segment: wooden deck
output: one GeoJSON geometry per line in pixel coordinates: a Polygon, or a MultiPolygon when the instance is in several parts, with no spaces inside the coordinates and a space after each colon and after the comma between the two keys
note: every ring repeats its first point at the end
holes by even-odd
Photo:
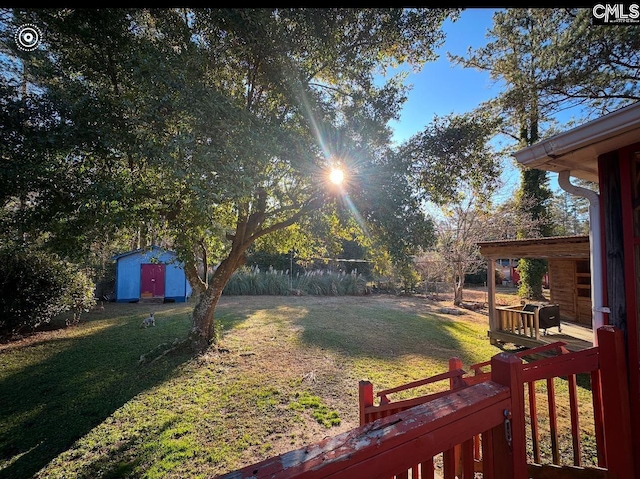
{"type": "Polygon", "coordinates": [[[214,479],[252,479],[269,477],[273,479],[350,479],[363,477],[436,479],[434,459],[442,454],[441,472],[445,479],[474,478],[479,471],[485,477],[500,479],[585,478],[596,479],[637,477],[633,470],[632,433],[628,419],[631,414],[628,400],[626,359],[623,332],[609,326],[597,330],[599,346],[576,352],[563,352],[537,360],[523,362],[517,354],[498,353],[489,360],[469,367],[489,365],[490,370],[476,374],[466,374],[459,358],[450,358],[448,372],[375,393],[371,381],[360,381],[358,387],[360,426],[340,434],[280,455],[271,457],[228,473],[214,479]],[[436,383],[443,383],[441,391],[415,396],[409,399],[389,399],[387,395],[436,383]],[[583,402],[594,414],[581,415],[583,400],[578,400],[577,375],[587,375],[591,382],[591,399],[583,402]],[[553,385],[555,378],[566,378],[568,398],[551,387],[543,396],[536,393],[536,383],[543,381],[553,385]],[[589,446],[589,457],[583,455],[581,439],[585,426],[595,431],[589,446]],[[564,457],[567,452],[557,438],[569,436],[574,459],[564,457]],[[551,446],[550,453],[541,454],[540,443],[551,446]],[[549,411],[548,417],[538,415],[537,411],[549,411]],[[558,411],[566,420],[557,421],[558,411]]]}
{"type": "Polygon", "coordinates": [[[570,351],[579,351],[593,347],[593,340],[594,334],[592,329],[576,323],[566,321],[562,321],[561,326],[562,332],[558,332],[558,327],[553,327],[549,328],[546,335],[541,332],[539,341],[523,335],[515,334],[505,331],[490,331],[489,336],[493,339],[506,343],[512,343],[520,346],[531,347],[535,347],[558,341],[562,341],[566,343],[566,348],[570,351]]]}

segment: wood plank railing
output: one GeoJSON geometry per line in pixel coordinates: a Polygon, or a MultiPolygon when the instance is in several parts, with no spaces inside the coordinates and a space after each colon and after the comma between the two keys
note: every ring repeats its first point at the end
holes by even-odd
{"type": "Polygon", "coordinates": [[[499,326],[500,330],[516,334],[523,335],[531,339],[540,340],[540,331],[538,311],[523,311],[521,306],[516,306],[496,307],[495,309],[498,320],[497,323],[499,326]]]}
{"type": "MultiPolygon", "coordinates": [[[[433,478],[433,472],[421,466],[422,462],[460,443],[466,443],[475,435],[483,433],[491,437],[485,441],[495,450],[507,454],[508,448],[504,433],[504,411],[511,408],[511,386],[491,381],[485,381],[416,406],[391,416],[385,417],[325,440],[260,462],[222,476],[223,479],[280,478],[318,479],[323,478],[342,479],[391,477],[399,471],[408,471],[416,478],[419,470],[422,478],[433,478]]],[[[492,367],[501,370],[518,367],[507,357],[498,359],[492,367]]],[[[512,464],[507,465],[508,475],[495,477],[525,478],[526,462],[522,460],[520,466],[520,474],[514,475],[512,464]]],[[[510,378],[510,374],[506,371],[501,377],[510,378]]]]}
{"type": "MultiPolygon", "coordinates": [[[[389,416],[446,395],[452,390],[458,390],[490,380],[492,374],[488,369],[493,361],[487,361],[471,365],[472,375],[467,375],[462,368],[462,362],[457,358],[451,358],[449,362],[449,371],[432,377],[416,381],[393,388],[380,391],[375,395],[379,398],[379,405],[374,406],[373,384],[368,381],[361,381],[359,385],[360,425],[365,424],[380,418],[389,416]],[[392,402],[387,396],[395,393],[404,392],[445,381],[449,381],[449,389],[392,402]]],[[[456,445],[443,453],[442,459],[445,479],[457,477],[462,477],[466,465],[466,471],[482,472],[481,435],[475,435],[468,443],[456,445]]],[[[568,353],[564,341],[512,353],[516,358],[533,357],[549,353],[562,354],[568,353]]],[[[434,458],[430,458],[420,465],[424,469],[430,471],[434,469],[434,458]]],[[[396,477],[409,477],[405,471],[401,474],[396,474],[396,477]]],[[[430,472],[420,477],[432,477],[430,472]]]]}
{"type": "Polygon", "coordinates": [[[556,355],[526,363],[521,358],[527,351],[516,354],[500,353],[487,362],[473,365],[473,375],[466,375],[455,358],[446,373],[379,392],[380,404],[373,405],[373,386],[365,381],[360,384],[360,427],[314,444],[251,465],[220,477],[225,479],[258,478],[288,479],[341,478],[434,478],[434,458],[442,457],[444,479],[471,479],[481,469],[483,479],[582,478],[620,479],[633,477],[633,464],[624,342],[622,331],[606,326],[598,330],[599,347],[569,354],[562,345],[545,346],[547,353],[555,349],[556,355]],[[590,379],[597,460],[597,467],[585,464],[581,446],[582,412],[577,395],[577,375],[587,375],[590,379]],[[573,452],[571,464],[562,464],[558,415],[558,397],[554,383],[558,378],[566,378],[567,383],[571,441],[573,452]],[[540,446],[542,437],[538,410],[541,393],[535,389],[538,381],[545,381],[551,451],[551,461],[544,464],[540,446]],[[388,395],[448,380],[448,389],[414,398],[390,401],[388,395]],[[527,447],[527,423],[531,433],[527,447]]]}

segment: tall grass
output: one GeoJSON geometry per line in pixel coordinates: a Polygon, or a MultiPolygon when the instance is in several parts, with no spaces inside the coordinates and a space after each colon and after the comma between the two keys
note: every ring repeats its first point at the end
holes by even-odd
{"type": "Polygon", "coordinates": [[[244,267],[237,270],[232,276],[224,290],[224,294],[229,295],[299,295],[303,294],[323,296],[364,295],[367,291],[367,283],[364,277],[356,271],[349,273],[334,273],[321,270],[311,271],[293,276],[289,274],[289,270],[283,271],[271,268],[263,272],[257,267],[244,267]]]}

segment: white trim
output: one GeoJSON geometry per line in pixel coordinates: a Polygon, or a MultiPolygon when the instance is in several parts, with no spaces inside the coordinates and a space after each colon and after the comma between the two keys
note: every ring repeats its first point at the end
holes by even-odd
{"type": "Polygon", "coordinates": [[[625,107],[575,128],[551,137],[514,153],[518,162],[524,165],[538,168],[551,160],[556,160],[554,164],[558,164],[558,158],[624,134],[633,130],[640,129],[640,101],[625,107]]]}
{"type": "Polygon", "coordinates": [[[570,170],[572,176],[598,183],[598,156],[605,154],[635,143],[640,142],[640,101],[626,107],[575,128],[551,137],[514,153],[513,155],[519,163],[526,167],[549,171],[558,173],[565,170],[570,170]]]}

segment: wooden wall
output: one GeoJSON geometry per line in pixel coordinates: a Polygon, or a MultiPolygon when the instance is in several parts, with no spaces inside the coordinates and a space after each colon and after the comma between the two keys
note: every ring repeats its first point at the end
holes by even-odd
{"type": "Polygon", "coordinates": [[[550,302],[560,304],[560,315],[563,320],[575,321],[581,324],[590,326],[592,322],[589,261],[572,259],[549,259],[550,302]]]}

